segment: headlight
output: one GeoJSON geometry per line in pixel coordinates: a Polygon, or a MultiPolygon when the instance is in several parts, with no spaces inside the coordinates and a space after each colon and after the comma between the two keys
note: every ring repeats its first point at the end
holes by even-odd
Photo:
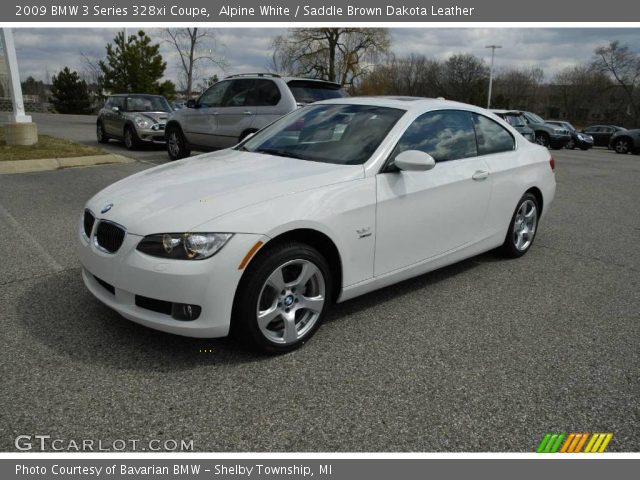
{"type": "Polygon", "coordinates": [[[197,260],[209,258],[219,251],[230,240],[233,235],[232,233],[167,233],[163,234],[155,234],[144,237],[137,246],[137,250],[150,255],[165,258],[176,259],[197,260]]]}
{"type": "Polygon", "coordinates": [[[583,134],[578,133],[580,134],[577,134],[577,137],[578,139],[583,141],[587,139],[586,138],[583,134]]]}
{"type": "Polygon", "coordinates": [[[149,120],[143,117],[136,117],[135,116],[134,121],[137,127],[142,128],[149,128],[152,124],[149,120]]]}

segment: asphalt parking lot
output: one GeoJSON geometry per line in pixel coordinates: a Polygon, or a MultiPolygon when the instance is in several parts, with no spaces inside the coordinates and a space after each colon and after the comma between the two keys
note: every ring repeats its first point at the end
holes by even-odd
{"type": "Polygon", "coordinates": [[[128,151],[121,141],[112,140],[105,144],[98,143],[96,137],[96,123],[97,117],[93,115],[68,115],[31,113],[34,122],[36,122],[40,133],[70,140],[83,144],[101,148],[111,153],[128,156],[143,163],[158,164],[168,161],[168,157],[165,145],[160,144],[154,145],[145,145],[136,150],[128,151]]]}
{"type": "Polygon", "coordinates": [[[520,260],[506,260],[489,253],[337,306],[313,340],[298,351],[276,358],[248,353],[231,340],[188,339],[153,331],[125,320],[95,300],[84,288],[74,247],[77,224],[84,202],[102,187],[150,165],[141,162],[16,175],[0,175],[0,336],[2,347],[0,403],[0,450],[14,451],[15,436],[43,434],[64,439],[192,439],[198,451],[533,451],[546,432],[614,432],[608,451],[640,451],[640,218],[637,200],[640,184],[640,156],[621,156],[600,148],[587,152],[555,151],[558,188],[556,201],[541,227],[532,250],[520,260]]]}

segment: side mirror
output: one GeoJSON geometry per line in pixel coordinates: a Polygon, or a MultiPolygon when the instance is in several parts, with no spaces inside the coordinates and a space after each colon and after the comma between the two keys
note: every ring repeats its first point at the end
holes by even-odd
{"type": "Polygon", "coordinates": [[[186,107],[189,108],[196,108],[197,104],[196,105],[196,100],[192,99],[189,99],[186,103],[186,107]]]}
{"type": "Polygon", "coordinates": [[[112,106],[112,111],[115,113],[119,114],[120,112],[120,108],[116,106],[114,106],[113,108],[112,106]]]}
{"type": "Polygon", "coordinates": [[[433,169],[436,163],[432,156],[424,152],[416,150],[407,150],[397,155],[394,161],[396,167],[403,171],[427,171],[433,169]]]}

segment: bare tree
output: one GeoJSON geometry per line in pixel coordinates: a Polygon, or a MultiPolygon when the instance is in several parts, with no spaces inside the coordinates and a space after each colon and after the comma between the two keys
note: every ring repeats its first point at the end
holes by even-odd
{"type": "MultiPolygon", "coordinates": [[[[593,69],[588,65],[578,65],[571,67],[567,67],[554,76],[552,83],[553,91],[549,102],[559,104],[565,116],[578,124],[583,124],[589,121],[589,112],[593,110],[594,106],[607,108],[612,105],[610,93],[613,83],[605,73],[593,69]]],[[[609,118],[610,113],[606,112],[609,118]]]]}
{"type": "Polygon", "coordinates": [[[223,70],[225,69],[227,64],[225,58],[217,51],[221,48],[218,44],[213,30],[194,27],[195,28],[182,28],[164,29],[164,35],[165,41],[174,47],[178,55],[180,61],[179,66],[187,97],[190,97],[193,90],[194,82],[199,77],[198,70],[204,68],[204,65],[215,66],[223,70]]]}
{"type": "Polygon", "coordinates": [[[448,58],[442,65],[438,76],[441,92],[446,98],[466,103],[480,105],[484,102],[484,98],[487,86],[489,74],[489,70],[483,60],[470,54],[456,54],[448,58]]]}
{"type": "Polygon", "coordinates": [[[307,76],[337,82],[343,85],[352,85],[363,75],[371,69],[373,63],[381,56],[387,53],[390,47],[390,37],[387,30],[372,28],[303,28],[299,29],[291,29],[287,35],[276,37],[273,43],[274,51],[271,68],[278,72],[294,75],[307,76]]]}
{"type": "Polygon", "coordinates": [[[495,95],[493,103],[496,108],[531,110],[537,110],[536,102],[539,97],[539,93],[544,76],[543,70],[539,68],[512,68],[499,71],[495,77],[493,90],[495,95]]]}
{"type": "Polygon", "coordinates": [[[628,45],[622,45],[617,41],[613,41],[609,45],[598,47],[595,52],[592,68],[597,71],[610,75],[613,79],[624,91],[628,102],[627,105],[628,113],[633,117],[633,121],[637,124],[640,119],[640,94],[638,91],[640,88],[640,56],[629,49],[628,45]]]}

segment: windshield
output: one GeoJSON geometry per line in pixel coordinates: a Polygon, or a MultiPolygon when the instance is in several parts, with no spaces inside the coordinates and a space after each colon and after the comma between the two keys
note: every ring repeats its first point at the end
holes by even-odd
{"type": "Polygon", "coordinates": [[[526,115],[526,116],[531,123],[537,123],[542,124],[546,122],[542,119],[542,118],[537,115],[530,112],[528,112],[524,114],[526,115]]]}
{"type": "Polygon", "coordinates": [[[522,127],[526,126],[526,122],[521,114],[505,114],[503,117],[509,124],[515,127],[522,127]]]}
{"type": "Polygon", "coordinates": [[[279,120],[236,148],[241,150],[313,161],[351,165],[362,164],[368,160],[405,111],[392,108],[364,105],[323,104],[304,107],[279,120]]]}
{"type": "Polygon", "coordinates": [[[168,102],[164,97],[158,96],[128,96],[126,102],[128,112],[171,112],[172,110],[168,102]]]}

